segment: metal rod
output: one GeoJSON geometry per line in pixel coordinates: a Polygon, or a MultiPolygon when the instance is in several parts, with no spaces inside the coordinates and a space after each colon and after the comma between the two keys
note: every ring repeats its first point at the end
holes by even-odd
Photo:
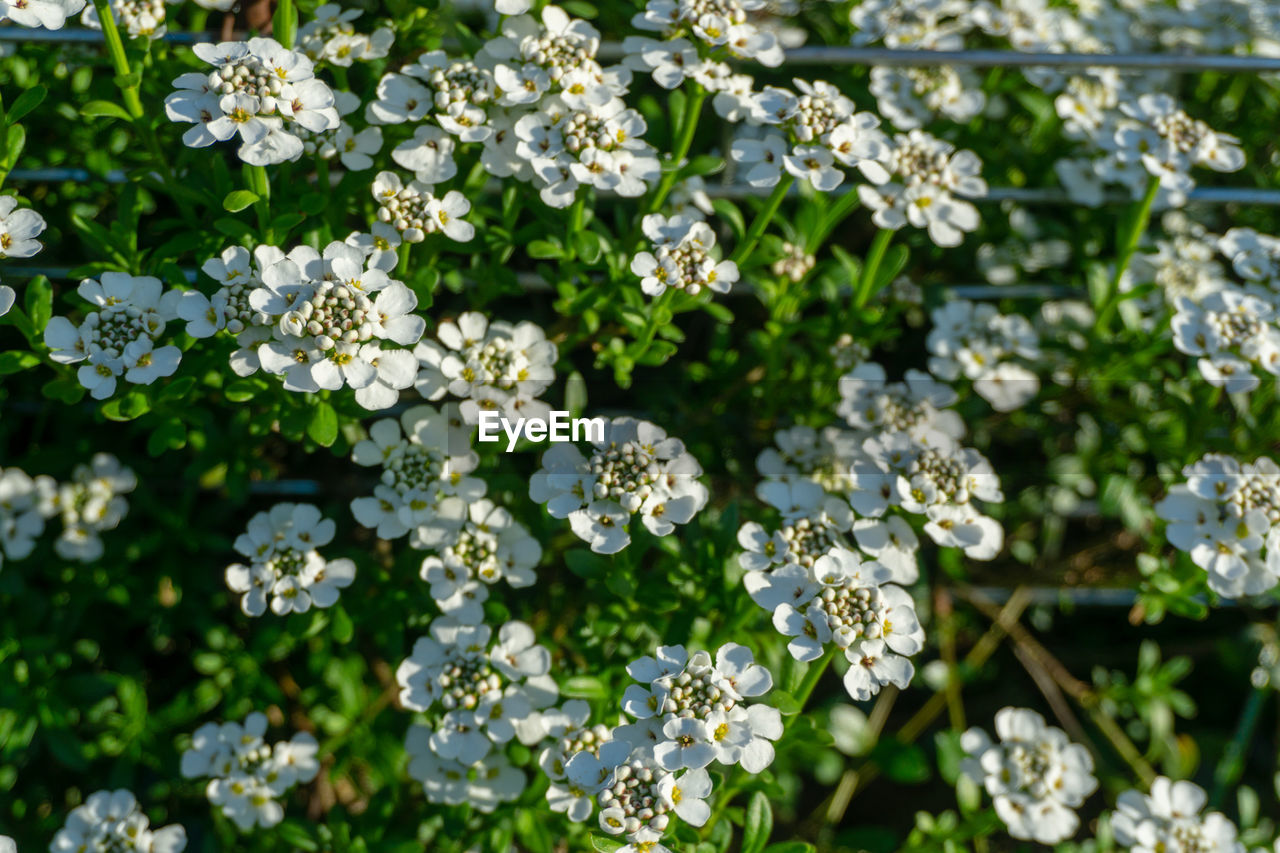
{"type": "MultiPolygon", "coordinates": [[[[1222,71],[1246,73],[1280,72],[1280,57],[1215,54],[1131,53],[1102,54],[1086,53],[1035,53],[1010,50],[965,50],[951,51],[895,49],[876,47],[828,46],[802,46],[786,50],[786,62],[799,65],[856,66],[880,65],[913,67],[945,65],[975,67],[1045,67],[1068,68],[1108,67],[1135,70],[1197,71],[1222,71]]],[[[0,30],[0,42],[94,44],[103,43],[102,32],[91,29],[64,29],[53,31],[4,25],[0,30]]],[[[162,39],[166,42],[185,45],[221,41],[221,33],[169,31],[162,39]]],[[[625,56],[620,42],[604,42],[599,46],[598,57],[610,60],[625,56]]],[[[233,33],[232,39],[243,39],[246,33],[233,33]]],[[[445,49],[457,47],[446,43],[445,49]]]]}
{"type": "MultiPolygon", "coordinates": [[[[1280,189],[1229,187],[1198,187],[1188,192],[1188,202],[1220,205],[1235,204],[1266,206],[1280,206],[1280,189]]],[[[14,182],[37,183],[56,183],[63,182],[86,183],[97,179],[109,184],[122,184],[129,180],[124,170],[112,170],[103,175],[95,175],[84,168],[14,169],[7,178],[14,182]]],[[[995,203],[1009,201],[1025,204],[1072,204],[1069,196],[1060,188],[1038,188],[992,187],[986,196],[970,199],[975,202],[995,203]]],[[[709,197],[738,200],[768,196],[768,188],[761,189],[742,184],[711,184],[704,189],[709,197]]],[[[1132,198],[1121,193],[1110,193],[1105,196],[1105,202],[1123,204],[1131,202],[1132,198]]],[[[842,187],[831,193],[838,196],[852,191],[851,187],[842,187]]],[[[334,177],[339,177],[340,170],[335,170],[334,177]]],[[[791,195],[798,195],[798,191],[793,190],[791,195]]]]}

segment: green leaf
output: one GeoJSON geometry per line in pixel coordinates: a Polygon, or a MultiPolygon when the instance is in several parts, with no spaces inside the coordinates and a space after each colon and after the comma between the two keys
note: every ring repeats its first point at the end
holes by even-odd
{"type": "Polygon", "coordinates": [[[124,108],[114,102],[103,100],[95,100],[87,103],[80,110],[81,115],[88,117],[108,117],[131,122],[132,118],[124,108]]]}
{"type": "Polygon", "coordinates": [[[145,393],[140,390],[134,390],[103,405],[102,410],[103,415],[112,421],[125,422],[134,420],[150,410],[150,403],[145,393]]]}
{"type": "Polygon", "coordinates": [[[745,220],[740,210],[733,202],[726,199],[716,199],[711,203],[716,214],[728,223],[736,240],[741,240],[745,234],[746,230],[745,220]]]}
{"type": "Polygon", "coordinates": [[[611,694],[607,686],[598,678],[594,676],[576,676],[569,679],[561,688],[561,694],[567,697],[594,700],[603,700],[608,698],[611,694]]]}
{"type": "Polygon", "coordinates": [[[259,196],[250,190],[235,190],[227,194],[223,202],[223,207],[228,211],[233,213],[242,211],[259,201],[259,196]]]}
{"type": "Polygon", "coordinates": [[[32,353],[27,351],[14,350],[12,351],[0,352],[0,375],[10,375],[39,365],[41,361],[39,357],[32,353]]]}
{"type": "Polygon", "coordinates": [[[244,402],[252,399],[260,389],[258,385],[254,382],[246,379],[240,379],[230,383],[225,389],[224,392],[226,399],[232,402],[244,402]]]}
{"type": "Polygon", "coordinates": [[[747,806],[743,828],[743,835],[741,853],[761,853],[765,847],[772,832],[773,824],[772,808],[768,798],[763,792],[757,791],[752,796],[747,806]]]}
{"type": "Polygon", "coordinates": [[[576,255],[587,263],[592,264],[598,262],[603,252],[600,238],[594,231],[584,230],[574,234],[572,239],[576,255]]]}
{"type": "Polygon", "coordinates": [[[604,575],[610,568],[610,564],[604,557],[582,548],[576,548],[568,551],[564,554],[565,563],[572,572],[580,577],[588,579],[604,575]]]}
{"type": "Polygon", "coordinates": [[[10,125],[15,124],[41,104],[47,95],[47,91],[43,85],[33,85],[16,98],[12,105],[8,110],[5,119],[6,123],[10,125]]]}
{"type": "Polygon", "coordinates": [[[326,402],[321,402],[316,405],[306,428],[307,435],[319,445],[329,447],[336,441],[338,434],[338,416],[332,405],[326,402]]]}
{"type": "Polygon", "coordinates": [[[764,853],[815,853],[816,848],[810,843],[798,841],[787,841],[773,844],[764,849],[764,853]]]}
{"type": "Polygon", "coordinates": [[[336,605],[331,610],[331,635],[336,642],[342,644],[349,643],[354,635],[354,623],[350,616],[341,605],[336,605]]]}
{"type": "Polygon", "coordinates": [[[321,849],[319,844],[312,838],[306,825],[299,821],[287,819],[276,826],[273,831],[284,841],[293,848],[306,851],[317,851],[321,849]]]}
{"type": "Polygon", "coordinates": [[[25,305],[34,333],[38,334],[43,332],[52,316],[52,308],[53,296],[51,282],[44,276],[38,276],[29,282],[26,289],[25,305]]]}
{"type": "Polygon", "coordinates": [[[46,398],[58,401],[68,405],[76,404],[84,397],[86,390],[76,381],[72,379],[55,379],[45,384],[42,388],[42,393],[46,398]]]}
{"type": "Polygon", "coordinates": [[[561,246],[548,240],[535,240],[528,244],[527,251],[530,257],[536,259],[557,259],[563,257],[563,250],[561,246]]]}
{"type": "Polygon", "coordinates": [[[166,419],[156,428],[148,438],[147,446],[148,454],[154,457],[159,456],[169,449],[180,449],[187,444],[187,429],[185,425],[177,416],[166,419]]]}
{"type": "Polygon", "coordinates": [[[565,407],[573,417],[581,416],[586,408],[588,399],[587,394],[587,387],[585,379],[580,372],[575,370],[567,378],[565,388],[565,407]]]}
{"type": "Polygon", "coordinates": [[[590,841],[593,849],[602,853],[613,853],[626,845],[623,841],[605,836],[590,834],[590,841]]]}

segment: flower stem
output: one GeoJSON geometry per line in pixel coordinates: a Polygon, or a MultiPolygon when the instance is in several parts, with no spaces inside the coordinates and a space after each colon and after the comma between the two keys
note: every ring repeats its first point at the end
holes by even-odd
{"type": "Polygon", "coordinates": [[[110,3],[106,0],[93,0],[99,19],[113,67],[117,75],[116,81],[121,90],[125,106],[130,115],[136,120],[145,114],[138,91],[140,81],[133,78],[123,42],[115,22],[110,3]]]}
{"type": "Polygon", "coordinates": [[[293,0],[279,0],[273,20],[273,36],[284,48],[292,48],[295,40],[297,22],[293,0]]]}
{"type": "Polygon", "coordinates": [[[121,36],[117,27],[109,0],[93,0],[115,74],[115,81],[121,92],[125,108],[131,118],[131,123],[160,172],[165,187],[184,218],[191,223],[195,222],[193,213],[179,190],[179,185],[166,157],[145,117],[145,110],[140,97],[141,72],[134,72],[130,65],[121,36]]]}
{"type": "Polygon", "coordinates": [[[872,291],[882,263],[893,236],[894,231],[886,229],[881,229],[877,233],[869,250],[860,273],[855,292],[855,310],[863,307],[872,295],[872,291]]]}
{"type": "Polygon", "coordinates": [[[698,124],[703,104],[707,93],[703,87],[694,83],[686,100],[684,112],[680,123],[678,137],[670,159],[670,169],[663,174],[657,189],[645,209],[645,214],[651,214],[659,210],[674,186],[681,164],[686,157],[691,146],[698,124]]]}
{"type": "Polygon", "coordinates": [[[250,190],[256,194],[258,198],[254,205],[263,242],[270,244],[272,240],[270,221],[270,182],[264,166],[246,166],[246,177],[250,190]]]}
{"type": "Polygon", "coordinates": [[[821,678],[834,658],[837,650],[836,646],[832,644],[820,659],[810,664],[794,694],[794,697],[802,710],[807,703],[821,678]]]}
{"type": "Polygon", "coordinates": [[[794,176],[786,175],[779,181],[750,225],[742,241],[731,256],[731,260],[739,265],[748,258],[776,213],[781,203],[794,182],[794,176]]]}
{"type": "Polygon", "coordinates": [[[1116,265],[1105,296],[1098,310],[1095,327],[1100,332],[1106,333],[1120,300],[1120,284],[1148,226],[1152,208],[1160,187],[1159,177],[1150,176],[1144,196],[1133,210],[1117,255],[1116,265]]]}

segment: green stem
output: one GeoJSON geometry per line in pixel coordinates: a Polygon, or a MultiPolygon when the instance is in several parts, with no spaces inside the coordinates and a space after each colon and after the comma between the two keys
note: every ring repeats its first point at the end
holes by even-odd
{"type": "Polygon", "coordinates": [[[1098,310],[1095,327],[1100,332],[1106,333],[1120,301],[1120,283],[1136,251],[1149,223],[1152,208],[1160,187],[1160,181],[1156,176],[1150,176],[1144,195],[1133,212],[1119,249],[1114,273],[1108,285],[1107,292],[1098,310]]]}
{"type": "Polygon", "coordinates": [[[246,166],[246,176],[249,187],[259,198],[254,204],[257,216],[261,240],[269,244],[272,240],[270,221],[270,182],[264,166],[246,166]]]}
{"type": "Polygon", "coordinates": [[[140,81],[133,80],[123,41],[116,25],[110,3],[106,0],[93,0],[99,18],[100,24],[112,63],[117,76],[116,81],[122,92],[126,109],[135,120],[143,117],[144,111],[138,91],[140,81]]]}
{"type": "Polygon", "coordinates": [[[854,308],[858,309],[862,308],[870,297],[883,260],[894,234],[893,230],[881,229],[877,233],[869,250],[858,279],[855,295],[854,308]]]}
{"type": "Polygon", "coordinates": [[[295,40],[297,20],[294,8],[293,0],[279,0],[273,20],[273,35],[276,41],[286,48],[292,48],[295,40]]]}
{"type": "Polygon", "coordinates": [[[794,182],[794,176],[788,175],[780,180],[766,200],[763,206],[751,223],[742,241],[731,256],[731,260],[739,265],[748,258],[771,221],[794,182]]]}
{"type": "Polygon", "coordinates": [[[839,198],[825,215],[821,226],[811,237],[805,250],[812,255],[825,243],[832,230],[850,214],[860,203],[858,193],[852,189],[840,196],[839,198]]]}
{"type": "Polygon", "coordinates": [[[1225,792],[1238,782],[1243,773],[1245,764],[1245,753],[1254,736],[1257,725],[1269,688],[1255,688],[1250,694],[1242,711],[1233,738],[1224,751],[1214,773],[1214,783],[1209,805],[1214,808],[1221,806],[1225,792]]]}
{"type": "Polygon", "coordinates": [[[180,192],[176,189],[179,185],[166,157],[145,117],[145,110],[139,94],[141,75],[135,76],[128,59],[122,39],[116,24],[109,0],[93,0],[108,49],[115,75],[115,81],[120,89],[125,107],[131,118],[132,125],[142,141],[145,148],[159,169],[166,189],[188,223],[194,223],[195,219],[191,209],[180,192]]]}
{"type": "Polygon", "coordinates": [[[810,664],[793,696],[802,710],[808,701],[821,678],[834,658],[838,649],[833,643],[823,656],[810,664]]]}
{"type": "Polygon", "coordinates": [[[698,125],[702,107],[707,93],[703,87],[694,83],[686,100],[684,113],[681,119],[680,130],[671,158],[668,171],[663,174],[657,189],[645,209],[645,214],[651,214],[659,210],[674,186],[681,166],[689,151],[698,125]]]}

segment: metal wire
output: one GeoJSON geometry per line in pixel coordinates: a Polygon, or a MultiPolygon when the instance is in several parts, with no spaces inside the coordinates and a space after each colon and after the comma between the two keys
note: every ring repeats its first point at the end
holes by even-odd
{"type": "MultiPolygon", "coordinates": [[[[945,65],[975,67],[1046,67],[1069,68],[1108,67],[1131,70],[1214,71],[1257,73],[1280,72],[1280,57],[1213,54],[1069,53],[1036,53],[1007,50],[965,50],[951,51],[894,49],[877,47],[829,46],[802,46],[785,50],[787,63],[802,65],[861,66],[876,65],[914,67],[945,65]]],[[[90,29],[63,29],[54,31],[7,26],[0,28],[0,42],[37,43],[99,44],[104,40],[101,31],[90,29]]],[[[162,39],[168,43],[186,45],[221,41],[221,33],[170,31],[162,39]]],[[[603,42],[597,55],[604,59],[617,59],[626,55],[620,42],[603,42]]],[[[243,39],[248,34],[234,33],[232,39],[243,39]]]]}

